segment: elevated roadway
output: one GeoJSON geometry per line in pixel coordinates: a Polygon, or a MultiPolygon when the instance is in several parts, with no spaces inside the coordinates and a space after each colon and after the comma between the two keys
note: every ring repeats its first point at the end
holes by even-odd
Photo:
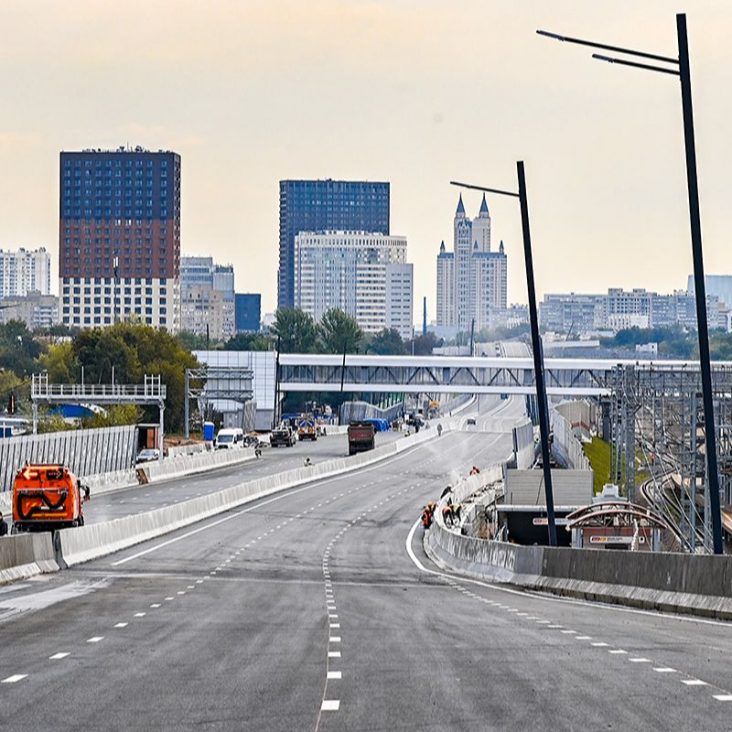
{"type": "Polygon", "coordinates": [[[729,625],[534,595],[439,572],[421,551],[421,530],[415,521],[424,502],[439,495],[449,477],[502,458],[510,448],[510,436],[502,433],[450,433],[374,466],[275,495],[162,538],[61,573],[0,588],[0,727],[4,730],[110,729],[325,730],[637,729],[658,730],[728,729],[732,702],[732,678],[729,671],[732,637],[729,625]]]}

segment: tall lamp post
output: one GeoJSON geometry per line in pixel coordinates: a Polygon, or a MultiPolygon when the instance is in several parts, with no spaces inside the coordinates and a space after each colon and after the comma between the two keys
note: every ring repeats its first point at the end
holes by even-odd
{"type": "Polygon", "coordinates": [[[694,132],[690,68],[686,19],[686,14],[676,14],[678,58],[669,57],[565,36],[541,30],[536,33],[557,40],[598,49],[604,51],[642,59],[643,63],[597,53],[591,57],[607,62],[679,77],[680,81],[683,121],[691,238],[694,272],[695,292],[705,431],[705,446],[714,553],[720,555],[723,551],[716,438],[707,315],[700,214],[694,132]]]}
{"type": "Polygon", "coordinates": [[[540,433],[549,542],[550,546],[557,546],[557,540],[552,481],[550,462],[548,410],[544,377],[542,345],[539,330],[535,289],[528,203],[523,161],[517,161],[518,192],[489,188],[452,181],[451,184],[460,187],[518,198],[520,204],[526,275],[528,295],[535,382],[536,386],[540,433]]]}

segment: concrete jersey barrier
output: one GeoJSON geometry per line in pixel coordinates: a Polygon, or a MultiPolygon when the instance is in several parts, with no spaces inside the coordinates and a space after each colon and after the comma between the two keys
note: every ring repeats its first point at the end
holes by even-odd
{"type": "Polygon", "coordinates": [[[155,510],[104,522],[58,531],[59,551],[64,563],[70,566],[97,558],[162,535],[271,494],[299,485],[313,482],[319,478],[329,478],[376,463],[437,437],[437,430],[429,429],[368,452],[361,453],[353,457],[333,459],[313,466],[293,469],[247,482],[203,496],[155,510]]]}
{"type": "Polygon", "coordinates": [[[439,567],[483,579],[506,582],[528,588],[567,596],[657,610],[686,613],[732,620],[732,556],[712,556],[669,553],[634,552],[597,549],[556,548],[545,546],[524,546],[464,536],[446,529],[439,515],[424,537],[425,551],[439,567]]]}

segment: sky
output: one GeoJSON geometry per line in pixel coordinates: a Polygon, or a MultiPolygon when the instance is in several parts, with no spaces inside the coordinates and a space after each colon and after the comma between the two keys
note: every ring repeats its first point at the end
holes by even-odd
{"type": "MultiPolygon", "coordinates": [[[[262,292],[264,311],[275,310],[278,254],[278,181],[285,178],[325,178],[391,181],[391,233],[407,236],[409,260],[415,264],[415,320],[426,295],[430,319],[435,307],[435,258],[442,238],[450,248],[458,191],[448,184],[453,179],[504,189],[516,188],[516,160],[525,160],[538,295],[551,292],[601,292],[610,287],[643,287],[664,293],[685,287],[691,264],[679,83],[675,77],[594,62],[590,50],[537,37],[536,28],[676,56],[676,11],[685,10],[688,19],[706,272],[731,274],[732,112],[732,1],[688,0],[682,8],[665,0],[214,0],[43,1],[1,0],[0,11],[0,249],[45,246],[58,258],[58,151],[127,145],[176,150],[182,157],[182,254],[208,254],[235,267],[237,292],[262,292]]],[[[509,263],[509,302],[526,302],[519,211],[514,199],[489,196],[495,246],[504,239],[509,263]]],[[[479,193],[463,194],[468,215],[477,216],[479,193]]]]}

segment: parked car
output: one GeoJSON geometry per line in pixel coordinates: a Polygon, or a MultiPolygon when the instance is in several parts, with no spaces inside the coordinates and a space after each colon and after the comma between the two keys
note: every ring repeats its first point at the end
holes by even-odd
{"type": "Polygon", "coordinates": [[[138,455],[136,461],[137,463],[141,463],[155,461],[159,460],[160,454],[159,449],[155,448],[143,448],[138,455]]]}
{"type": "Polygon", "coordinates": [[[235,449],[244,447],[244,434],[242,428],[226,428],[218,431],[215,444],[217,450],[220,449],[235,449]]]}
{"type": "Polygon", "coordinates": [[[297,441],[297,434],[288,423],[283,422],[279,427],[273,430],[270,435],[270,444],[272,448],[281,446],[290,447],[295,445],[297,441]]]}

